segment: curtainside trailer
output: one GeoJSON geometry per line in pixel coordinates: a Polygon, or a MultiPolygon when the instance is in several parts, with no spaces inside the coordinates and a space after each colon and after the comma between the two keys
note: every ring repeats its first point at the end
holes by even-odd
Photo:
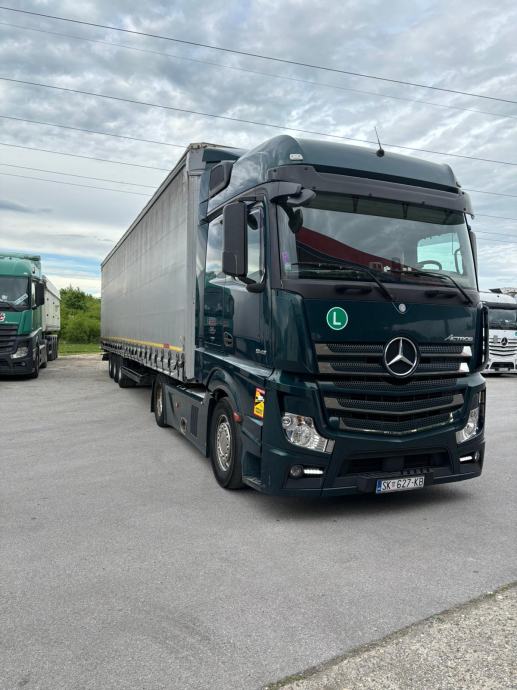
{"type": "Polygon", "coordinates": [[[354,146],[278,136],[247,152],[208,144],[192,144],[102,264],[101,341],[110,376],[122,387],[151,386],[150,406],[159,427],[173,426],[209,458],[217,481],[226,489],[246,485],[270,494],[331,495],[408,490],[476,477],[481,473],[484,456],[485,383],[481,374],[488,358],[488,310],[479,302],[475,236],[470,226],[471,204],[449,166],[354,146]]]}

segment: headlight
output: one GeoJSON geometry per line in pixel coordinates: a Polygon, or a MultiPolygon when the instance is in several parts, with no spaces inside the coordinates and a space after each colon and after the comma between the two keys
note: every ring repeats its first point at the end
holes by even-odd
{"type": "Polygon", "coordinates": [[[17,348],[16,352],[11,355],[12,360],[13,359],[22,358],[28,356],[29,352],[29,349],[27,345],[22,345],[17,348]]]}
{"type": "Polygon", "coordinates": [[[458,444],[460,444],[468,440],[477,434],[479,430],[479,405],[474,408],[470,410],[469,416],[465,427],[456,433],[456,440],[458,444]]]}
{"type": "Polygon", "coordinates": [[[314,426],[313,418],[285,412],[282,418],[282,426],[287,439],[291,443],[296,446],[321,452],[332,453],[334,442],[319,435],[314,426]]]}

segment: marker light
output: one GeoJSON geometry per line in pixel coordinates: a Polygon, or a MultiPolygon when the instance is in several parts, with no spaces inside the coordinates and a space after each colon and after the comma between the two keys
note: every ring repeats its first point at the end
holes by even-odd
{"type": "Polygon", "coordinates": [[[479,429],[479,405],[474,408],[470,410],[468,419],[466,425],[460,431],[456,432],[456,440],[458,444],[464,443],[466,441],[470,439],[478,433],[479,429]]]}
{"type": "Polygon", "coordinates": [[[285,412],[281,421],[284,432],[289,442],[296,446],[321,452],[331,453],[334,446],[334,442],[319,435],[314,426],[314,422],[312,418],[285,412]]]}

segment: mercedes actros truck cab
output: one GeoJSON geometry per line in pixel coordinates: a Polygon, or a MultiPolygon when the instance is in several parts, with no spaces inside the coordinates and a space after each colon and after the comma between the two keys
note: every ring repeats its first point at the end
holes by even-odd
{"type": "Polygon", "coordinates": [[[41,368],[45,368],[48,362],[57,358],[60,327],[60,292],[41,271],[41,256],[10,252],[0,254],[0,376],[29,376],[37,379],[41,368]]]}

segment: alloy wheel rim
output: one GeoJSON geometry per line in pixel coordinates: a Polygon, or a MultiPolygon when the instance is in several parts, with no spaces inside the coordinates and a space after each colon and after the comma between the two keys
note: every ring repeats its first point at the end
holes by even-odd
{"type": "Polygon", "coordinates": [[[219,420],[216,435],[216,457],[218,464],[223,471],[227,472],[230,467],[231,461],[231,441],[232,437],[231,432],[231,427],[227,416],[222,414],[219,420]]]}

